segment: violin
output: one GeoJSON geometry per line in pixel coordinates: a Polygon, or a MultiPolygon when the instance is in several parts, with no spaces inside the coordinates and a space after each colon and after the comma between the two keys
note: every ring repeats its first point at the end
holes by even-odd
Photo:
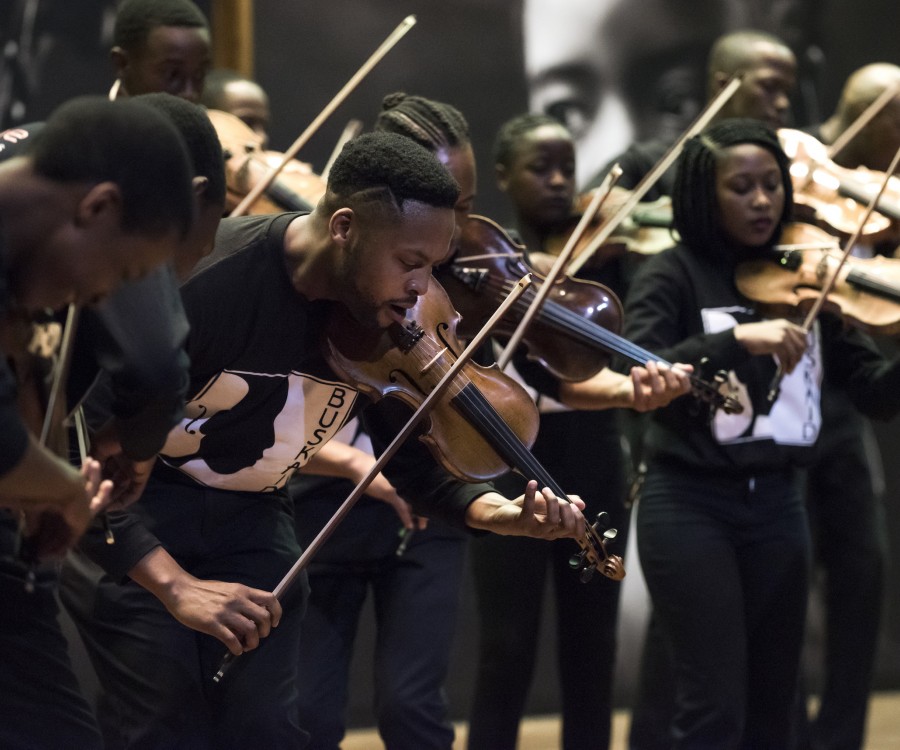
{"type": "MultiPolygon", "coordinates": [[[[739,264],[735,279],[738,290],[773,317],[788,317],[806,313],[816,301],[841,259],[841,253],[836,238],[818,227],[803,223],[785,224],[780,241],[767,256],[739,264]]],[[[846,261],[832,290],[825,299],[823,309],[838,315],[853,325],[870,332],[891,335],[900,334],[900,260],[878,256],[871,258],[859,258],[851,256],[846,261]]]]}
{"type": "MultiPolygon", "coordinates": [[[[219,137],[224,153],[227,191],[226,211],[231,212],[259,181],[275,166],[281,162],[283,154],[263,149],[261,137],[235,115],[211,108],[207,113],[219,137]]],[[[288,211],[309,211],[325,193],[325,181],[313,172],[309,165],[297,160],[290,160],[249,210],[251,214],[264,214],[288,211]]]]}
{"type": "MultiPolygon", "coordinates": [[[[672,233],[672,219],[671,198],[663,196],[654,201],[639,203],[618,226],[612,235],[586,259],[579,258],[590,246],[597,232],[609,218],[615,214],[632,192],[624,188],[612,187],[608,198],[589,227],[576,244],[572,257],[580,260],[579,266],[594,271],[601,269],[610,261],[631,252],[641,256],[649,256],[674,245],[677,241],[672,233]]],[[[554,257],[560,254],[591,201],[595,191],[591,190],[577,197],[570,217],[564,225],[544,240],[544,252],[554,257]]]]}
{"type": "MultiPolygon", "coordinates": [[[[0,348],[6,356],[8,364],[15,380],[17,408],[28,431],[55,455],[67,460],[69,451],[68,433],[64,426],[65,397],[60,394],[54,399],[52,395],[55,361],[62,342],[62,326],[49,315],[39,320],[19,310],[8,310],[0,319],[0,348]]],[[[33,591],[36,578],[35,569],[41,558],[41,550],[59,548],[70,538],[71,531],[59,515],[48,511],[21,511],[21,519],[19,558],[30,567],[26,578],[26,591],[33,591]]]]}
{"type": "MultiPolygon", "coordinates": [[[[623,312],[621,302],[609,288],[591,281],[563,277],[554,282],[552,290],[526,332],[524,341],[530,359],[537,361],[560,380],[576,382],[588,379],[610,364],[612,355],[617,354],[640,366],[652,360],[667,366],[672,365],[620,336],[623,312]]],[[[460,335],[467,337],[476,330],[517,279],[528,273],[534,273],[540,284],[544,277],[532,271],[525,261],[526,248],[518,244],[496,223],[482,216],[471,215],[463,227],[457,253],[450,264],[439,271],[439,278],[462,316],[460,335]]],[[[736,398],[723,392],[727,379],[725,373],[718,373],[712,383],[691,374],[693,396],[715,408],[722,408],[728,413],[740,413],[743,407],[736,398]]],[[[498,325],[496,332],[500,336],[512,334],[534,294],[530,289],[498,325]]]]}
{"type": "MultiPolygon", "coordinates": [[[[563,501],[569,498],[529,450],[537,435],[539,416],[536,406],[522,386],[495,367],[487,368],[468,362],[429,414],[428,428],[420,438],[443,467],[461,481],[474,482],[492,479],[511,469],[549,488],[563,501]]],[[[334,316],[327,327],[326,356],[335,371],[373,398],[394,397],[415,408],[434,387],[462,349],[455,334],[459,320],[444,289],[435,281],[409,312],[406,324],[393,323],[388,329],[361,332],[346,314],[334,316]]],[[[581,549],[569,562],[585,582],[597,571],[614,580],[621,580],[625,574],[621,557],[607,553],[606,545],[617,533],[608,527],[608,514],[602,513],[578,542],[581,549]]]]}
{"type": "MultiPolygon", "coordinates": [[[[846,237],[856,231],[866,211],[866,206],[885,178],[885,174],[864,168],[851,169],[840,166],[829,158],[826,146],[812,136],[797,130],[782,128],[777,132],[782,148],[792,161],[790,171],[794,193],[794,216],[796,220],[818,226],[832,233],[846,237]]],[[[869,243],[900,242],[900,179],[892,176],[888,182],[886,191],[878,201],[876,208],[860,232],[860,237],[869,243]]]]}

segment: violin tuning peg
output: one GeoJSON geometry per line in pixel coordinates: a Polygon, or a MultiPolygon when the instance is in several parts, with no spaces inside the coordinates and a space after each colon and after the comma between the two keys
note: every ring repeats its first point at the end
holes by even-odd
{"type": "Polygon", "coordinates": [[[598,531],[605,531],[609,526],[611,522],[609,514],[604,511],[600,511],[597,515],[593,524],[593,528],[598,531]]]}
{"type": "Polygon", "coordinates": [[[586,553],[584,550],[571,556],[568,562],[570,568],[574,570],[581,570],[586,567],[586,563],[585,559],[586,553]]]}
{"type": "Polygon", "coordinates": [[[595,573],[595,569],[591,567],[587,567],[581,572],[580,576],[580,580],[582,583],[586,583],[590,582],[593,578],[595,573]]]}
{"type": "Polygon", "coordinates": [[[618,533],[616,528],[607,528],[603,533],[603,537],[607,540],[611,540],[615,539],[618,533]]]}

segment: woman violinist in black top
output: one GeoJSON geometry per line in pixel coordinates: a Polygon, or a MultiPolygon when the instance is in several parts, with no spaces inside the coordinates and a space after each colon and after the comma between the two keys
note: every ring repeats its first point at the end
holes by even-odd
{"type": "Polygon", "coordinates": [[[806,608],[810,546],[806,512],[795,469],[812,461],[821,422],[820,395],[823,372],[865,413],[890,416],[900,408],[900,366],[884,359],[866,336],[823,314],[808,337],[789,320],[765,320],[734,287],[734,267],[742,260],[766,252],[778,239],[792,202],[789,163],[774,133],[756,120],[724,120],[688,142],[679,161],[673,201],[674,221],[683,243],[650,259],[637,273],[626,306],[626,336],[662,355],[693,363],[707,356],[715,369],[727,369],[745,407],[741,415],[718,414],[710,421],[679,400],[654,413],[645,439],[648,469],[637,514],[638,549],[655,611],[674,658],[677,692],[671,735],[674,747],[732,747],[787,748],[806,608]],[[767,396],[778,363],[787,374],[773,402],[767,396]]]}

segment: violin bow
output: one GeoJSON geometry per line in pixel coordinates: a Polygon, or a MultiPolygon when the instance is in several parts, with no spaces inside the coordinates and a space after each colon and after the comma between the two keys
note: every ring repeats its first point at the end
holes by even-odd
{"type": "Polygon", "coordinates": [[[347,97],[374,67],[416,23],[416,17],[410,14],[393,31],[323,109],[283,155],[279,163],[272,167],[235,208],[229,216],[243,216],[284,167],[308,141],[321,125],[347,97]]]}
{"type": "Polygon", "coordinates": [[[645,176],[641,180],[621,206],[603,223],[592,240],[566,270],[569,275],[574,276],[582,266],[609,238],[622,222],[632,211],[651,187],[655,184],[677,159],[688,140],[703,131],[741,85],[741,75],[734,75],[718,94],[712,99],[688,128],[645,176]]]}
{"type": "Polygon", "coordinates": [[[57,416],[58,405],[64,401],[64,397],[62,393],[63,385],[68,378],[74,345],[75,331],[79,319],[80,309],[77,305],[71,303],[68,307],[64,331],[56,361],[50,390],[39,441],[42,446],[46,447],[57,416]]]}
{"type": "Polygon", "coordinates": [[[326,182],[331,169],[343,146],[350,140],[359,135],[363,128],[363,121],[356,119],[349,120],[337,141],[327,162],[320,175],[321,179],[326,182]]]}
{"type": "MultiPolygon", "coordinates": [[[[828,277],[823,285],[819,295],[808,312],[801,327],[805,334],[809,333],[828,295],[834,287],[839,275],[884,192],[891,177],[900,163],[900,149],[898,149],[876,193],[872,195],[866,206],[865,211],[858,225],[846,243],[833,273],[828,277]]],[[[770,404],[775,401],[780,390],[780,384],[785,374],[783,364],[779,362],[768,391],[767,397],[770,404]]]]}
{"type": "Polygon", "coordinates": [[[612,188],[623,172],[617,162],[612,167],[593,197],[588,207],[554,263],[499,357],[496,363],[501,370],[505,369],[532,319],[540,309],[551,290],[554,283],[569,260],[582,236],[609,195],[612,188]]]}
{"type": "MultiPolygon", "coordinates": [[[[495,325],[531,284],[531,274],[526,274],[514,287],[490,318],[452,364],[402,428],[351,493],[306,548],[301,555],[273,590],[275,597],[279,599],[285,594],[301,571],[306,568],[312,558],[349,512],[374,478],[380,472],[412,432],[431,410],[437,399],[441,397],[460,371],[483,343],[495,325]]],[[[217,683],[221,681],[227,668],[236,656],[228,650],[212,680],[217,683]]]]}

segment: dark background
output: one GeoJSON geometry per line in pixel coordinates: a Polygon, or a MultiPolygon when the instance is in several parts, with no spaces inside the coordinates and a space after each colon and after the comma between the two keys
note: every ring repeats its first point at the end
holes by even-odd
{"type": "MultiPolygon", "coordinates": [[[[521,8],[518,0],[461,0],[439,3],[429,0],[306,0],[255,0],[255,76],[272,97],[272,148],[285,150],[405,16],[415,14],[419,22],[360,85],[297,156],[321,170],[347,120],[358,117],[370,128],[385,93],[402,90],[455,104],[468,118],[480,167],[477,211],[506,222],[509,218],[490,174],[490,146],[498,125],[527,108],[527,92],[522,70],[521,8]]],[[[0,115],[3,126],[43,119],[62,100],[83,93],[106,93],[113,79],[107,53],[115,4],[110,0],[0,0],[0,40],[5,54],[0,76],[0,115]]],[[[846,75],[859,66],[879,60],[900,62],[895,32],[900,26],[900,3],[878,0],[808,2],[732,2],[738,16],[785,38],[793,45],[804,68],[796,108],[797,126],[831,113],[846,75]]],[[[898,424],[875,426],[885,463],[887,525],[894,547],[877,688],[900,688],[900,588],[894,584],[900,560],[900,463],[894,459],[900,440],[898,424]]],[[[449,691],[454,718],[464,718],[471,686],[475,641],[475,613],[471,593],[466,589],[449,691]]],[[[369,612],[358,642],[351,717],[355,724],[370,724],[372,624],[369,612]]],[[[618,695],[624,701],[630,688],[635,645],[640,639],[640,597],[625,597],[618,695]]],[[[557,710],[551,647],[540,660],[528,710],[537,713],[557,710]]],[[[672,0],[691,14],[691,0],[672,0]]],[[[846,539],[846,554],[853,555],[853,539],[846,539]]],[[[551,631],[547,631],[542,643],[555,644],[551,631]]],[[[853,513],[853,495],[847,496],[847,513],[853,513]]],[[[197,2],[208,13],[210,2],[197,2]]],[[[631,578],[639,578],[639,571],[629,570],[631,578]]]]}

